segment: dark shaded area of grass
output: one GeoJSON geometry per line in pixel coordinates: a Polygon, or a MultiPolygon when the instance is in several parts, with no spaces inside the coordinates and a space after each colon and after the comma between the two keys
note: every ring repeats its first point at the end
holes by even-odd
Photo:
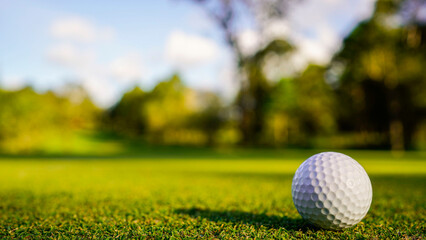
{"type": "Polygon", "coordinates": [[[284,230],[300,231],[304,232],[309,229],[316,230],[319,229],[300,218],[291,218],[284,216],[269,215],[265,213],[257,214],[241,211],[235,210],[225,211],[221,211],[205,209],[193,208],[188,209],[177,209],[175,212],[179,214],[185,214],[190,216],[193,218],[204,218],[210,221],[213,221],[217,223],[228,222],[235,224],[246,224],[256,226],[264,226],[267,228],[277,230],[281,228],[286,229],[284,230]]]}

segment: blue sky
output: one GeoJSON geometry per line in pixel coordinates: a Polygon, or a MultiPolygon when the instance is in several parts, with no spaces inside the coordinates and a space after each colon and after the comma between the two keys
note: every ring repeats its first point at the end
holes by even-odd
{"type": "MultiPolygon", "coordinates": [[[[184,0],[135,1],[94,1],[0,0],[0,84],[3,88],[16,89],[28,84],[40,91],[61,89],[68,83],[77,83],[86,88],[90,95],[98,105],[106,107],[117,101],[123,92],[137,85],[149,90],[157,82],[175,72],[181,73],[186,83],[191,87],[216,91],[224,95],[232,95],[238,87],[234,81],[232,57],[228,48],[222,43],[220,33],[213,23],[209,20],[200,8],[184,0]]],[[[261,34],[249,26],[241,28],[240,41],[248,53],[262,46],[261,36],[283,37],[294,43],[300,49],[292,59],[294,69],[302,68],[309,62],[326,63],[339,47],[342,39],[359,21],[366,18],[371,14],[374,4],[374,0],[325,0],[319,1],[307,0],[291,9],[287,18],[271,24],[266,33],[261,34]]],[[[277,64],[272,66],[273,72],[280,68],[277,64]]]]}

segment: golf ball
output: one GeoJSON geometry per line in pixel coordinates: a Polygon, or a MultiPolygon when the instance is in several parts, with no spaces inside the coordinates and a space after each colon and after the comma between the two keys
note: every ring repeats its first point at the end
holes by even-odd
{"type": "Polygon", "coordinates": [[[297,210],[303,218],[318,226],[323,228],[336,230],[350,227],[361,221],[368,211],[372,200],[372,188],[370,180],[364,168],[356,161],[350,157],[341,153],[331,152],[323,152],[310,157],[300,165],[295,174],[292,184],[292,197],[297,210]]]}

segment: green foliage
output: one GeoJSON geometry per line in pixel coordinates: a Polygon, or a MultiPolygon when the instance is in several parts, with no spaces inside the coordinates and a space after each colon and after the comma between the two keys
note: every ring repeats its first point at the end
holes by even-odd
{"type": "MultiPolygon", "coordinates": [[[[86,97],[77,103],[71,102],[69,98],[59,97],[51,92],[40,95],[28,87],[18,91],[0,91],[0,148],[5,152],[32,152],[42,150],[46,142],[54,142],[58,140],[64,142],[72,135],[74,131],[88,129],[93,129],[97,123],[99,111],[86,97]]],[[[67,150],[66,143],[63,150],[67,150]]]]}
{"type": "Polygon", "coordinates": [[[280,152],[270,159],[270,152],[245,152],[246,158],[213,160],[210,154],[188,159],[153,158],[133,159],[1,159],[0,164],[0,181],[7,184],[0,184],[0,238],[29,238],[50,239],[67,238],[86,239],[90,238],[149,239],[175,238],[230,239],[252,238],[269,239],[273,238],[284,239],[422,239],[425,235],[424,220],[426,216],[424,199],[426,177],[424,156],[417,153],[408,153],[402,158],[394,158],[387,152],[367,152],[353,151],[349,153],[363,165],[371,178],[374,194],[370,210],[362,222],[352,228],[338,232],[324,230],[313,227],[301,219],[291,200],[291,182],[294,171],[310,153],[304,152],[280,152]]]}
{"type": "Polygon", "coordinates": [[[217,130],[221,127],[221,119],[219,114],[222,107],[219,99],[215,94],[207,92],[198,92],[187,87],[183,84],[179,76],[175,75],[171,78],[159,83],[152,91],[144,93],[138,88],[126,93],[118,104],[110,111],[109,118],[107,122],[115,131],[128,136],[144,137],[149,143],[179,145],[198,145],[213,144],[213,140],[217,130]]]}
{"type": "Polygon", "coordinates": [[[385,145],[390,146],[395,150],[412,147],[415,133],[426,117],[426,105],[424,99],[426,92],[426,76],[423,69],[426,64],[426,28],[424,24],[408,19],[413,16],[402,16],[402,9],[408,1],[397,2],[393,1],[378,1],[376,11],[371,19],[359,25],[344,42],[344,47],[336,56],[332,65],[344,65],[344,70],[337,85],[339,107],[337,111],[341,127],[343,131],[376,132],[384,136],[385,141],[375,143],[381,146],[385,145]],[[398,17],[402,19],[402,25],[394,24],[391,20],[398,17]]]}
{"type": "Polygon", "coordinates": [[[266,57],[272,54],[279,55],[285,54],[293,50],[293,48],[290,44],[283,40],[273,40],[264,47],[251,56],[241,59],[239,63],[241,73],[244,77],[244,80],[241,85],[236,101],[241,118],[240,120],[239,127],[243,137],[241,142],[246,145],[256,145],[265,144],[262,140],[262,135],[265,130],[266,120],[266,109],[271,91],[271,83],[265,75],[263,67],[266,57]]]}
{"type": "Polygon", "coordinates": [[[153,133],[164,132],[170,129],[177,129],[184,128],[187,123],[187,121],[191,114],[196,108],[196,103],[193,94],[190,89],[186,88],[179,77],[175,75],[170,80],[159,83],[150,94],[149,99],[144,107],[147,118],[148,131],[153,133]]]}
{"type": "Polygon", "coordinates": [[[334,117],[335,97],[333,91],[329,85],[325,83],[324,76],[326,69],[325,67],[311,65],[301,75],[291,79],[283,79],[277,83],[271,92],[270,96],[269,105],[267,109],[266,122],[265,141],[271,141],[277,145],[292,145],[305,146],[311,143],[309,139],[318,135],[326,135],[334,132],[335,128],[335,115],[334,117]]]}
{"type": "Polygon", "coordinates": [[[125,133],[129,135],[137,135],[142,134],[145,128],[146,123],[144,113],[142,110],[142,106],[146,99],[146,94],[139,87],[135,87],[132,91],[124,94],[119,104],[112,109],[109,114],[108,124],[114,131],[119,132],[125,133]]]}

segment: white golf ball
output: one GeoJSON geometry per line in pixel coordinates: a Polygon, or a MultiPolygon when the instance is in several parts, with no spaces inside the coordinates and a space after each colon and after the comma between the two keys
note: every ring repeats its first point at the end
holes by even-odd
{"type": "Polygon", "coordinates": [[[350,227],[361,221],[368,211],[372,200],[372,188],[370,180],[365,170],[357,161],[346,155],[334,152],[323,152],[310,157],[300,165],[295,174],[292,184],[292,195],[295,206],[298,211],[303,218],[320,227],[327,229],[332,229],[336,230],[350,227]]]}

